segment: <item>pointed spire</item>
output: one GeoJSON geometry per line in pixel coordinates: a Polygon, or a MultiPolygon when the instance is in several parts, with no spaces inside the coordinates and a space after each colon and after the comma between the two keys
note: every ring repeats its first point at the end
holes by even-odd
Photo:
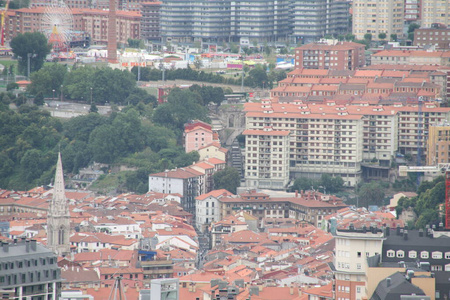
{"type": "Polygon", "coordinates": [[[65,195],[65,188],[63,170],[62,164],[61,153],[58,153],[58,158],[55,175],[54,187],[52,203],[51,212],[54,215],[58,215],[62,216],[70,214],[69,213],[68,207],[65,195]]]}

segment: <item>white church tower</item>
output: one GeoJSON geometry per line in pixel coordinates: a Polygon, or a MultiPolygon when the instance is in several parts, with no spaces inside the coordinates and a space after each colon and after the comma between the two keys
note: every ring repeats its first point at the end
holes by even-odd
{"type": "Polygon", "coordinates": [[[69,206],[65,196],[65,188],[61,158],[61,154],[58,152],[58,157],[54,185],[53,197],[49,208],[47,220],[47,247],[60,256],[70,254],[70,219],[69,206]]]}

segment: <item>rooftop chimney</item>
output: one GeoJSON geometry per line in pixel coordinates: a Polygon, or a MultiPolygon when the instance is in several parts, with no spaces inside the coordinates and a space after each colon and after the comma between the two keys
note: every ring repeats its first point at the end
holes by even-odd
{"type": "Polygon", "coordinates": [[[408,231],[406,230],[404,230],[404,235],[403,233],[404,239],[404,240],[408,240],[408,231]]]}
{"type": "Polygon", "coordinates": [[[386,284],[388,288],[389,287],[391,286],[391,278],[388,277],[386,280],[386,284]]]}
{"type": "Polygon", "coordinates": [[[31,241],[31,249],[32,251],[36,251],[37,241],[33,239],[31,241]]]}
{"type": "Polygon", "coordinates": [[[26,247],[24,248],[26,248],[26,252],[29,252],[30,246],[30,242],[31,241],[27,240],[25,242],[26,247]]]}
{"type": "Polygon", "coordinates": [[[3,243],[3,246],[2,247],[4,252],[9,252],[9,243],[3,243]]]}
{"type": "Polygon", "coordinates": [[[421,227],[421,229],[419,229],[419,237],[423,237],[424,235],[424,231],[421,227]]]}

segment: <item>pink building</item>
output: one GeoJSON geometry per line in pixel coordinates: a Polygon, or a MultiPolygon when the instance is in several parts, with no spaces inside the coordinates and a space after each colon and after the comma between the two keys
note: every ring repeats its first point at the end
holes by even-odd
{"type": "Polygon", "coordinates": [[[185,150],[187,154],[192,151],[196,151],[200,148],[209,144],[213,143],[213,132],[210,124],[197,120],[195,120],[185,124],[184,139],[185,137],[185,150]]]}

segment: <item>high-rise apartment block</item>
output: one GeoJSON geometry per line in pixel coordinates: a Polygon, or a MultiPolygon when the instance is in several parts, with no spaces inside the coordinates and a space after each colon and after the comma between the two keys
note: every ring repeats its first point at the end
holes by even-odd
{"type": "Polygon", "coordinates": [[[140,38],[145,40],[158,41],[160,40],[160,29],[159,31],[160,12],[161,2],[157,1],[153,2],[142,2],[141,15],[142,13],[140,28],[140,38]]]}
{"type": "Polygon", "coordinates": [[[377,0],[355,0],[353,3],[353,33],[357,39],[364,39],[364,35],[368,33],[372,34],[372,40],[379,40],[379,33],[385,33],[388,40],[391,34],[396,34],[398,38],[403,36],[404,10],[404,0],[379,1],[377,0]]]}
{"type": "Polygon", "coordinates": [[[289,182],[289,152],[290,132],[286,130],[273,130],[271,126],[260,130],[246,130],[242,133],[246,136],[246,166],[245,177],[248,186],[263,188],[283,189],[289,182]]]}
{"type": "Polygon", "coordinates": [[[331,0],[305,0],[303,1],[292,1],[292,8],[291,17],[293,25],[293,30],[292,34],[296,39],[297,41],[301,41],[304,43],[308,43],[328,34],[332,35],[345,34],[349,31],[349,1],[331,0]]]}
{"type": "Polygon", "coordinates": [[[260,42],[285,42],[292,36],[297,40],[308,41],[320,38],[327,34],[333,34],[348,33],[349,5],[347,1],[327,0],[314,1],[308,0],[302,2],[285,0],[257,1],[240,1],[220,0],[193,2],[182,0],[163,0],[161,8],[161,32],[162,40],[168,42],[192,42],[197,41],[213,43],[222,42],[238,42],[242,39],[260,42]]]}
{"type": "Polygon", "coordinates": [[[422,0],[422,4],[421,27],[424,28],[430,28],[433,23],[438,23],[443,24],[446,26],[450,26],[450,2],[447,0],[422,0]]]}
{"type": "MultiPolygon", "coordinates": [[[[392,159],[398,153],[416,155],[419,147],[424,152],[429,129],[432,124],[441,123],[450,118],[450,109],[438,107],[433,103],[423,103],[420,117],[418,105],[390,105],[382,106],[370,105],[359,102],[345,105],[340,105],[331,100],[324,104],[314,103],[306,103],[299,100],[292,102],[280,102],[275,98],[261,103],[245,103],[247,133],[255,131],[264,132],[264,128],[273,128],[273,134],[285,131],[290,131],[288,152],[289,158],[289,178],[306,177],[319,177],[323,174],[342,177],[346,186],[355,186],[361,179],[363,163],[376,159],[381,166],[389,167],[392,159]]],[[[258,146],[268,142],[260,136],[252,134],[251,138],[246,140],[245,175],[247,183],[251,186],[263,182],[265,173],[259,172],[264,169],[263,160],[255,161],[266,154],[266,148],[258,146]]],[[[277,154],[284,158],[283,153],[274,151],[275,145],[271,144],[270,159],[274,159],[272,155],[277,154]]],[[[283,167],[282,161],[277,163],[276,167],[283,167]]],[[[269,162],[267,166],[274,167],[273,162],[269,162]]],[[[271,188],[281,188],[272,184],[271,188]]],[[[277,178],[271,174],[272,180],[277,178]]]]}

